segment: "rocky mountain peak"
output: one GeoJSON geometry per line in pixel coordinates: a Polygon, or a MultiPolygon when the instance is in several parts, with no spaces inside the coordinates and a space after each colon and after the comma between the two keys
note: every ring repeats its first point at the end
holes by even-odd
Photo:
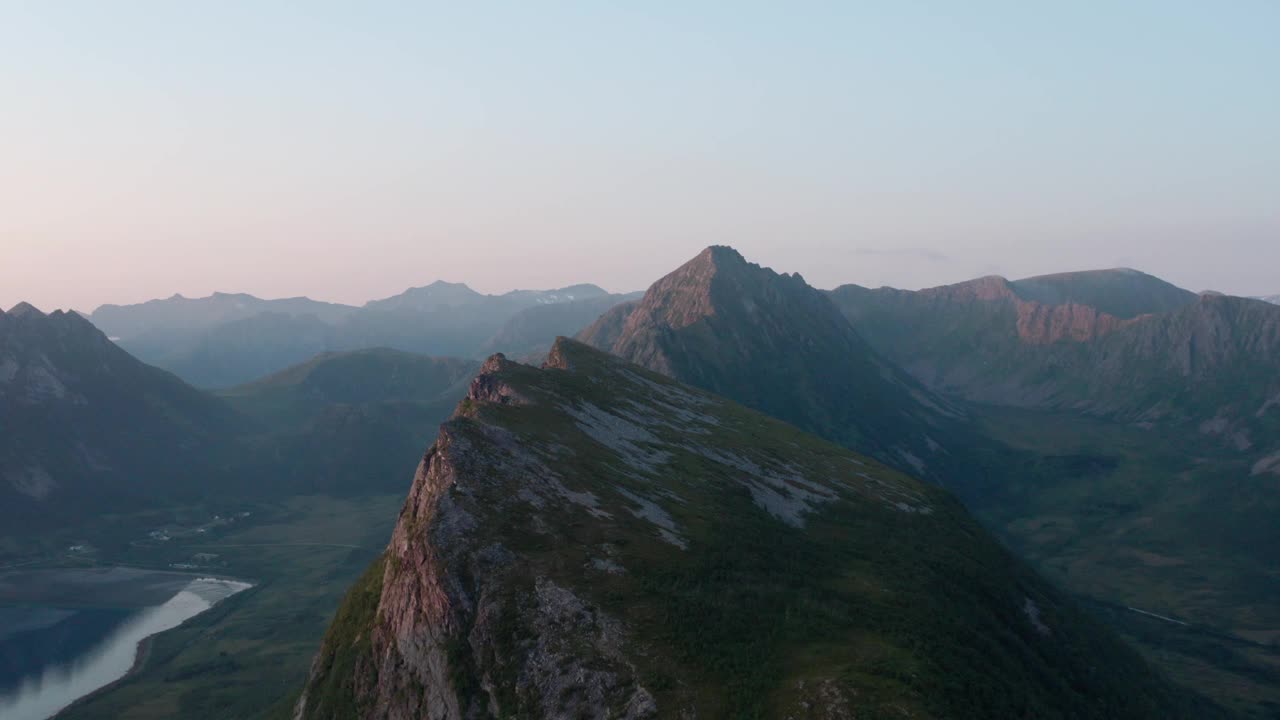
{"type": "Polygon", "coordinates": [[[819,318],[838,319],[838,312],[798,275],[779,274],[768,268],[749,262],[735,249],[725,246],[711,246],[649,288],[628,320],[629,332],[641,331],[643,327],[656,324],[680,330],[710,316],[749,318],[758,321],[785,305],[804,305],[819,318]]]}
{"type": "Polygon", "coordinates": [[[569,370],[573,369],[573,364],[569,355],[566,351],[566,343],[570,341],[563,336],[558,336],[554,342],[542,366],[545,369],[569,370]]]}
{"type": "MultiPolygon", "coordinates": [[[[488,358],[482,365],[478,373],[470,384],[467,397],[473,403],[483,403],[503,405],[518,405],[529,404],[530,400],[525,394],[515,389],[500,377],[520,364],[509,360],[501,353],[496,353],[488,358]]],[[[457,410],[461,414],[467,414],[472,409],[465,405],[457,410]]]]}
{"type": "Polygon", "coordinates": [[[24,301],[19,303],[11,308],[8,314],[14,317],[30,316],[41,317],[45,317],[44,313],[29,303],[24,301]]]}
{"type": "Polygon", "coordinates": [[[713,245],[706,248],[686,265],[700,265],[713,267],[728,266],[726,267],[744,266],[749,264],[741,253],[730,246],[722,245],[713,245]]]}
{"type": "Polygon", "coordinates": [[[928,463],[943,452],[930,436],[952,411],[898,369],[881,360],[826,295],[807,285],[799,275],[782,274],[749,262],[731,248],[711,247],[652,285],[638,304],[616,307],[579,335],[581,341],[654,371],[735,400],[852,447],[910,467],[914,473],[937,476],[928,463]]]}

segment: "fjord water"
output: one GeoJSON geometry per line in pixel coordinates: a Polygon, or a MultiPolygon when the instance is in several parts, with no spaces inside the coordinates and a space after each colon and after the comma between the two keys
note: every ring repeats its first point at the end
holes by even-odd
{"type": "MultiPolygon", "coordinates": [[[[58,607],[54,605],[32,605],[0,607],[0,718],[7,720],[45,720],[80,698],[124,677],[136,661],[140,640],[173,628],[216,605],[220,601],[250,587],[247,583],[223,579],[186,577],[173,584],[172,595],[158,604],[137,608],[58,607]]],[[[94,582],[85,582],[86,599],[91,601],[94,582]]],[[[149,577],[140,579],[155,588],[155,580],[149,577]]]]}

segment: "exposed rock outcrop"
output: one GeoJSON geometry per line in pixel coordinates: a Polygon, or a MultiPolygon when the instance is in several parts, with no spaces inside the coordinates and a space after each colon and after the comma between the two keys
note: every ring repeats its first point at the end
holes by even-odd
{"type": "Polygon", "coordinates": [[[732,247],[712,246],[651,286],[639,302],[615,308],[577,336],[583,342],[678,380],[730,398],[855,449],[943,483],[951,476],[946,444],[959,437],[954,431],[959,412],[871,349],[829,299],[795,274],[781,274],[748,262],[732,247]],[[948,438],[942,443],[931,441],[930,436],[948,438]]]}
{"type": "Polygon", "coordinates": [[[946,493],[747,409],[561,338],[540,370],[494,356],[424,458],[385,554],[349,595],[330,629],[294,715],[298,719],[465,720],[508,717],[630,720],[721,717],[852,718],[897,713],[910,717],[995,716],[1012,706],[1022,714],[1106,718],[1192,717],[1188,705],[1118,641],[1086,619],[985,534],[946,493]],[[990,667],[975,674],[970,653],[979,653],[990,667]]]}

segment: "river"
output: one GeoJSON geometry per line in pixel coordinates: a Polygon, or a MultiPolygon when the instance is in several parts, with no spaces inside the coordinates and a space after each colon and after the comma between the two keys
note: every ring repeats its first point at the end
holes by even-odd
{"type": "Polygon", "coordinates": [[[0,718],[7,720],[44,720],[79,699],[124,677],[134,665],[140,640],[175,627],[210,608],[222,600],[250,587],[247,583],[232,580],[122,568],[97,568],[88,570],[41,570],[0,575],[0,718]]]}

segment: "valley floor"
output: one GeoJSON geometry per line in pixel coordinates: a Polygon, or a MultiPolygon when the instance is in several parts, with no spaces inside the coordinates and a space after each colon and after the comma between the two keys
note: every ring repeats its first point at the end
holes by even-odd
{"type": "MultiPolygon", "coordinates": [[[[162,569],[199,564],[210,573],[251,579],[256,584],[179,627],[151,638],[144,662],[123,680],[65,710],[58,718],[141,720],[181,717],[187,720],[266,717],[284,712],[294,700],[329,621],[346,590],[384,548],[404,498],[397,494],[358,498],[299,496],[271,505],[247,506],[245,518],[162,540],[151,539],[160,514],[116,517],[100,528],[78,528],[76,539],[50,538],[47,545],[62,548],[39,561],[22,560],[28,567],[114,565],[162,569]]],[[[176,508],[167,512],[171,518],[203,517],[210,511],[202,508],[176,508]]],[[[166,527],[192,527],[188,520],[166,527]]]]}

